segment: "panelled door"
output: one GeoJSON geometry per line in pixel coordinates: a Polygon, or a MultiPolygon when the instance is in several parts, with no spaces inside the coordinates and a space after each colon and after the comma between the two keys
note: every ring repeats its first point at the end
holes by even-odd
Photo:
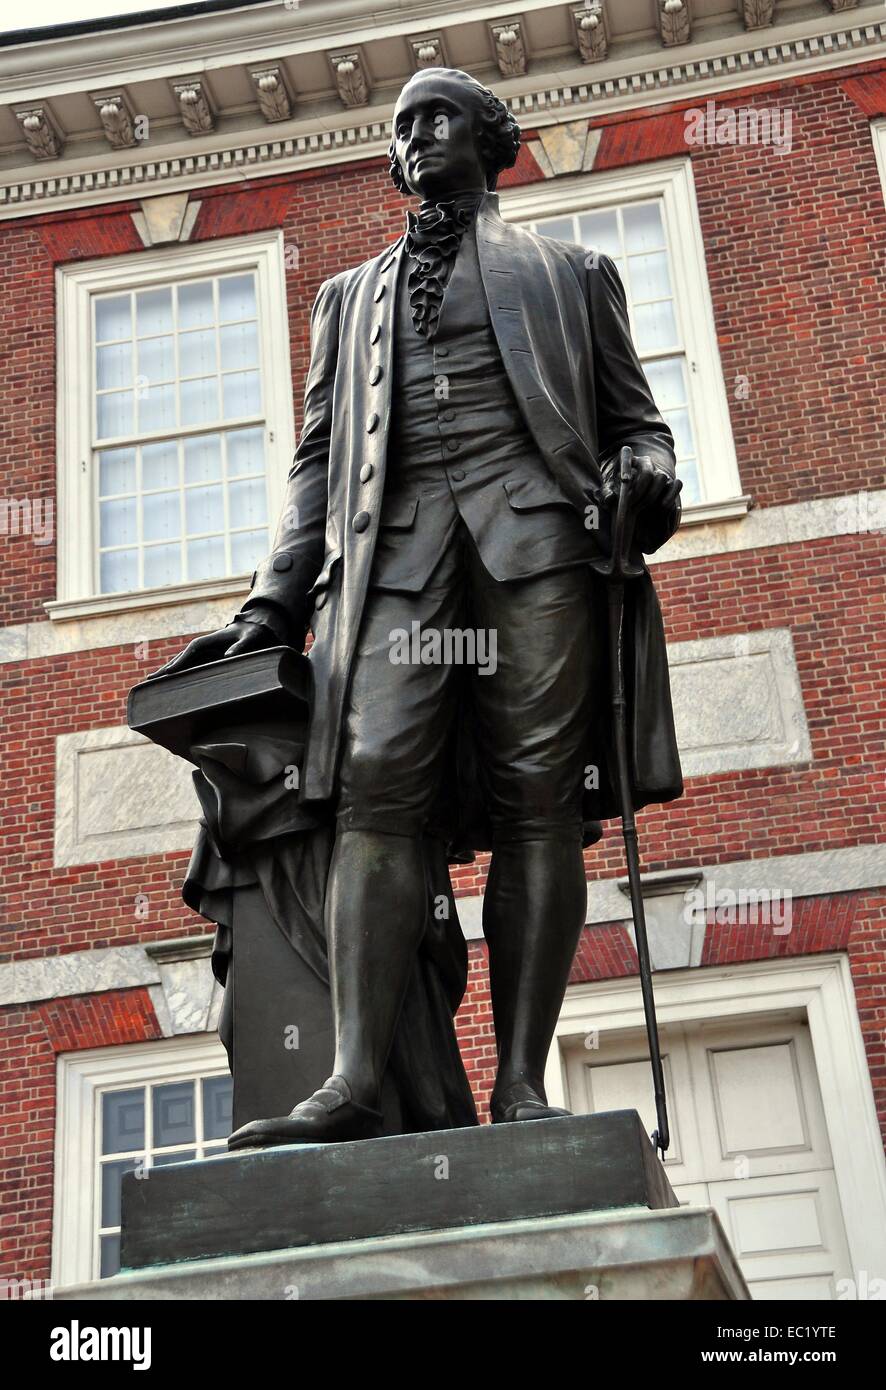
{"type": "MultiPolygon", "coordinates": [[[[671,1136],[666,1169],[681,1204],[709,1205],[717,1211],[755,1299],[829,1300],[836,1297],[838,1280],[851,1278],[849,1254],[808,1027],[804,1018],[783,1014],[741,1023],[715,1021],[663,1027],[661,1037],[671,1136]]],[[[577,1113],[637,1108],[648,1133],[655,1129],[655,1112],[645,1033],[608,1033],[567,1046],[564,1055],[569,1106],[577,1113]]]]}

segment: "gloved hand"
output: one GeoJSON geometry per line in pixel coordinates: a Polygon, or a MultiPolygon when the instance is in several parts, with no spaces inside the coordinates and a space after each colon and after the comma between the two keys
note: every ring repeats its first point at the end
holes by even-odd
{"type": "Polygon", "coordinates": [[[280,645],[280,637],[258,618],[241,614],[224,628],[195,638],[181,652],[162,667],[150,675],[149,679],[172,674],[182,670],[252,651],[280,645]]]}

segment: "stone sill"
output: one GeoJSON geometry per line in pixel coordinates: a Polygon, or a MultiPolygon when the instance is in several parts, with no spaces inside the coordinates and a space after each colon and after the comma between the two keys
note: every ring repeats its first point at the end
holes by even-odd
{"type": "Polygon", "coordinates": [[[190,584],[171,585],[160,588],[76,599],[47,601],[43,606],[49,618],[54,622],[62,622],[148,609],[153,611],[182,604],[231,598],[245,598],[249,590],[249,576],[244,574],[190,584]]]}
{"type": "Polygon", "coordinates": [[[740,519],[747,515],[752,506],[752,499],[748,494],[737,497],[720,500],[692,504],[683,508],[681,528],[729,520],[740,519]]]}
{"type": "MultiPolygon", "coordinates": [[[[52,622],[63,622],[147,609],[156,610],[187,603],[232,598],[245,598],[249,590],[249,576],[245,574],[191,584],[172,585],[155,589],[72,599],[47,601],[43,606],[52,622]]],[[[694,504],[683,511],[681,527],[702,525],[712,522],[743,518],[751,507],[751,498],[746,496],[719,501],[694,504]]]]}

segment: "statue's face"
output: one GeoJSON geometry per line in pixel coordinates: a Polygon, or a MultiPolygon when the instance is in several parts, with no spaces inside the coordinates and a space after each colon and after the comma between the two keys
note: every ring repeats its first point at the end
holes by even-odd
{"type": "Polygon", "coordinates": [[[461,190],[486,189],[486,175],[476,146],[475,121],[479,108],[479,101],[463,80],[439,74],[429,74],[410,81],[401,93],[394,111],[393,134],[396,153],[407,187],[423,199],[439,198],[461,190]]]}

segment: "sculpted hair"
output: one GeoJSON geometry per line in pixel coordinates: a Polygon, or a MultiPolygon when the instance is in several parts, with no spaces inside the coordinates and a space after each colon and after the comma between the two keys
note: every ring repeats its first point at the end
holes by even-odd
{"type": "MultiPolygon", "coordinates": [[[[520,127],[503,101],[469,74],[458,69],[442,68],[426,68],[420,70],[413,80],[439,74],[460,79],[471,91],[477,104],[474,115],[478,149],[486,174],[487,190],[496,189],[499,173],[515,164],[520,145],[520,127]]],[[[412,193],[405,182],[396,152],[395,137],[393,132],[388,152],[390,177],[398,191],[408,196],[412,193]]]]}

